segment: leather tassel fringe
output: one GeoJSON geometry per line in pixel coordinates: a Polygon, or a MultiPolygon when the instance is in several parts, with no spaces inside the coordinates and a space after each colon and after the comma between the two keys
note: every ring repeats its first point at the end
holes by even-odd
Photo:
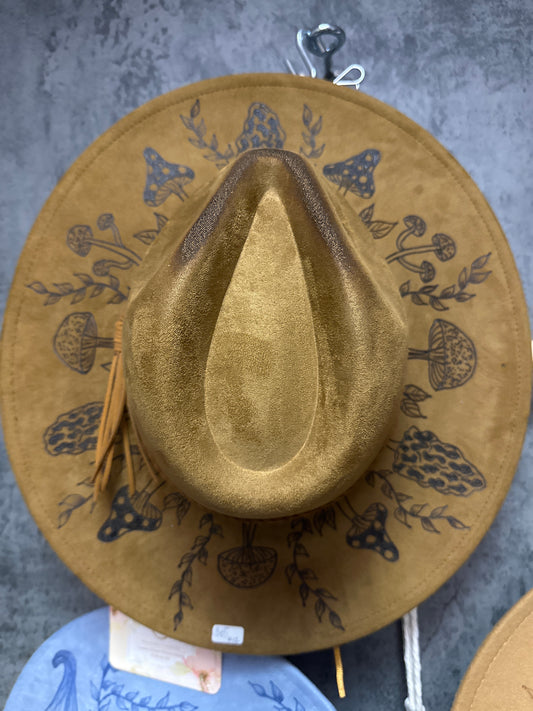
{"type": "Polygon", "coordinates": [[[94,486],[94,500],[96,501],[100,492],[104,491],[109,482],[115,449],[119,434],[121,436],[126,464],[130,497],[135,493],[135,473],[131,454],[129,425],[131,424],[141,455],[145,461],[152,477],[155,481],[159,478],[151,465],[143,447],[133,422],[128,414],[122,352],[122,336],[123,320],[121,319],[115,324],[114,343],[114,351],[97,439],[95,468],[92,479],[94,486]]]}

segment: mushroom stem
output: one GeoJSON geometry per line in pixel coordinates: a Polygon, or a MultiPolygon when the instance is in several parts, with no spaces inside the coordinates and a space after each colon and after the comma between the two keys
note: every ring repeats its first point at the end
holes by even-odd
{"type": "Polygon", "coordinates": [[[422,268],[406,259],[402,256],[398,256],[400,257],[397,257],[397,261],[404,267],[409,270],[418,273],[422,273],[422,268]]]}
{"type": "Polygon", "coordinates": [[[408,359],[419,359],[439,363],[443,363],[445,359],[442,354],[438,355],[435,351],[431,350],[427,350],[413,349],[410,348],[408,351],[408,359]]]}
{"type": "Polygon", "coordinates": [[[253,524],[250,522],[246,523],[243,523],[243,548],[251,548],[255,534],[256,529],[258,524],[253,524]]]}
{"type": "Polygon", "coordinates": [[[435,245],[423,245],[409,248],[404,250],[400,250],[386,257],[387,262],[390,263],[395,260],[399,260],[403,258],[406,254],[421,254],[435,251],[435,245]]]}
{"type": "Polygon", "coordinates": [[[89,243],[107,250],[126,258],[133,262],[137,265],[139,265],[141,261],[140,257],[133,251],[125,247],[119,248],[114,246],[110,243],[103,240],[100,240],[93,238],[87,240],[89,243]],[[123,253],[127,252],[128,254],[123,253]]]}

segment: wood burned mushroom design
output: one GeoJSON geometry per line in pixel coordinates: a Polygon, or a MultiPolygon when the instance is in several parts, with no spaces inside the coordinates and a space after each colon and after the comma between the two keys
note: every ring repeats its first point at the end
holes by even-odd
{"type": "Polygon", "coordinates": [[[218,557],[218,570],[223,579],[232,585],[239,588],[253,588],[264,584],[273,574],[277,561],[277,554],[274,548],[252,545],[258,524],[245,522],[242,525],[242,545],[223,552],[218,557]]]}
{"type": "Polygon", "coordinates": [[[106,338],[98,337],[97,325],[92,312],[74,312],[66,317],[61,323],[57,330],[53,340],[53,347],[56,354],[65,365],[77,372],[83,374],[89,373],[94,363],[97,348],[113,348],[113,337],[106,338]]]}
{"type": "Polygon", "coordinates": [[[151,493],[145,489],[130,496],[127,485],[120,488],[113,499],[109,516],[99,529],[97,536],[100,541],[106,543],[112,542],[132,531],[153,531],[158,529],[161,525],[163,517],[161,510],[150,502],[152,495],[165,483],[161,483],[151,493]]]}
{"type": "Polygon", "coordinates": [[[423,254],[432,254],[441,262],[445,262],[453,258],[456,253],[455,241],[448,235],[441,233],[434,234],[429,242],[406,248],[405,243],[409,236],[413,235],[418,238],[422,237],[425,233],[427,227],[423,219],[415,215],[409,215],[402,219],[406,228],[396,238],[396,251],[388,255],[386,259],[389,264],[396,261],[410,271],[418,274],[422,282],[426,283],[434,279],[436,273],[435,268],[431,262],[424,260],[418,265],[407,257],[423,254]]]}
{"type": "Polygon", "coordinates": [[[353,548],[374,551],[389,562],[396,562],[399,557],[398,549],[389,536],[386,530],[386,523],[388,515],[388,509],[381,503],[374,503],[368,506],[362,515],[357,513],[346,496],[342,498],[350,513],[345,511],[341,502],[336,503],[341,512],[352,524],[346,535],[346,543],[353,548]]]}
{"type": "Polygon", "coordinates": [[[81,257],[88,256],[93,246],[106,250],[116,255],[120,259],[104,259],[96,261],[93,265],[93,273],[98,276],[106,276],[110,274],[110,270],[114,268],[122,270],[126,270],[139,265],[141,261],[140,256],[124,244],[117,226],[111,213],[102,213],[97,220],[97,226],[100,231],[110,230],[112,234],[112,240],[96,239],[90,226],[81,224],[75,225],[68,231],[66,241],[69,248],[81,257]]]}
{"type": "Polygon", "coordinates": [[[477,362],[476,350],[473,342],[463,331],[450,322],[440,319],[436,319],[430,329],[428,339],[428,350],[410,348],[408,352],[408,359],[426,360],[428,364],[428,374],[431,385],[436,391],[456,388],[465,384],[474,374],[477,362]]]}
{"type": "Polygon", "coordinates": [[[98,430],[103,406],[103,402],[90,402],[59,415],[56,419],[45,431],[43,437],[45,449],[49,455],[56,456],[63,454],[76,455],[96,449],[98,430]]]}
{"type": "Polygon", "coordinates": [[[168,162],[153,148],[147,147],[143,153],[146,163],[147,176],[143,198],[146,204],[152,207],[156,207],[162,204],[171,194],[175,194],[182,202],[187,195],[184,186],[190,183],[195,177],[194,171],[188,166],[168,162]]]}
{"type": "Polygon", "coordinates": [[[281,125],[277,114],[264,103],[254,102],[249,107],[247,116],[244,123],[243,130],[236,140],[237,151],[239,154],[249,149],[264,148],[271,148],[282,149],[286,139],[286,134],[281,125]]]}
{"type": "Polygon", "coordinates": [[[459,448],[451,444],[442,441],[432,432],[419,430],[414,424],[404,434],[395,450],[392,468],[394,472],[417,483],[421,487],[434,489],[440,493],[466,497],[475,492],[483,490],[486,486],[485,478],[479,470],[470,462],[466,459],[459,448]]]}
{"type": "Polygon", "coordinates": [[[375,149],[368,149],[343,161],[337,163],[326,165],[323,169],[323,173],[326,178],[338,186],[339,190],[343,190],[344,196],[349,191],[362,198],[367,199],[373,196],[375,189],[373,173],[381,158],[380,152],[375,149]]]}

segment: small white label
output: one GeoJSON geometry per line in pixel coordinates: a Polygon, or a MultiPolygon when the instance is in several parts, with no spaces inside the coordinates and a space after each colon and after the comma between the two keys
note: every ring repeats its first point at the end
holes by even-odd
{"type": "Polygon", "coordinates": [[[242,645],[244,638],[244,628],[241,626],[237,626],[218,624],[214,624],[212,630],[211,641],[214,643],[232,645],[242,645]]]}

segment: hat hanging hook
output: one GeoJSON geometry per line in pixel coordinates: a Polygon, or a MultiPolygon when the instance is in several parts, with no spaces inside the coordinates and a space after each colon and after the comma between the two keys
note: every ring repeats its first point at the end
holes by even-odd
{"type": "MultiPolygon", "coordinates": [[[[296,43],[308,75],[315,79],[317,75],[317,70],[310,55],[317,57],[324,60],[324,71],[323,78],[337,85],[344,86],[353,86],[358,90],[365,77],[365,70],[361,65],[354,63],[350,64],[338,74],[334,73],[332,66],[333,55],[344,45],[346,37],[344,30],[338,26],[327,23],[322,23],[312,30],[299,29],[296,36],[296,43]]],[[[298,74],[289,59],[285,59],[287,67],[292,74],[298,74]]],[[[300,74],[301,77],[307,74],[300,74]]]]}

